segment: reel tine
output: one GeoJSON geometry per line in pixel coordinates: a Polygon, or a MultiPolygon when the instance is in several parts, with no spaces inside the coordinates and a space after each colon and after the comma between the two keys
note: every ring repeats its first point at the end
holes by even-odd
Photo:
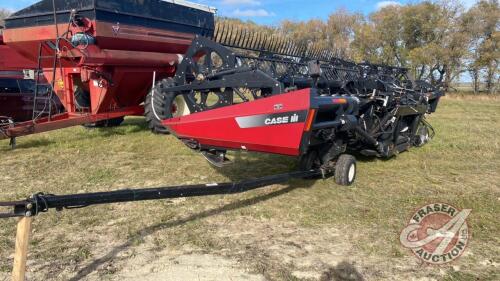
{"type": "Polygon", "coordinates": [[[271,45],[269,47],[268,51],[270,52],[274,52],[275,47],[276,49],[277,42],[277,38],[273,35],[271,38],[271,45]]]}
{"type": "Polygon", "coordinates": [[[300,43],[296,43],[298,44],[295,44],[295,48],[294,55],[296,57],[301,57],[301,53],[300,51],[301,47],[300,43]]]}
{"type": "Polygon", "coordinates": [[[313,53],[314,59],[318,60],[319,47],[317,46],[315,46],[314,51],[314,55],[313,53]]]}
{"type": "Polygon", "coordinates": [[[326,49],[323,49],[322,52],[321,56],[321,60],[325,61],[326,59],[326,51],[327,53],[326,49]]]}
{"type": "Polygon", "coordinates": [[[222,39],[224,34],[225,28],[225,23],[224,25],[222,21],[221,23],[219,23],[218,33],[217,36],[219,38],[216,38],[217,42],[222,43],[222,39]]]}
{"type": "Polygon", "coordinates": [[[299,44],[301,43],[297,44],[296,49],[296,57],[301,57],[301,44],[299,44]]]}
{"type": "Polygon", "coordinates": [[[254,49],[260,51],[260,43],[262,39],[262,37],[261,33],[256,33],[256,39],[254,49]]]}
{"type": "Polygon", "coordinates": [[[245,29],[244,34],[244,38],[242,48],[247,49],[248,49],[248,45],[250,40],[248,31],[249,30],[245,29]]]}
{"type": "Polygon", "coordinates": [[[241,46],[242,33],[242,29],[238,29],[240,30],[237,30],[237,37],[236,42],[235,40],[237,46],[241,46]]]}
{"type": "Polygon", "coordinates": [[[227,45],[232,46],[234,46],[234,43],[232,39],[234,31],[234,25],[231,25],[230,28],[227,38],[227,45]]]}
{"type": "Polygon", "coordinates": [[[296,49],[296,44],[294,43],[293,42],[292,47],[290,51],[290,56],[297,56],[295,55],[296,49]]]}
{"type": "Polygon", "coordinates": [[[224,27],[224,31],[221,38],[221,43],[225,45],[227,45],[227,38],[229,31],[229,25],[225,24],[224,27]]]}
{"type": "Polygon", "coordinates": [[[229,26],[225,26],[228,28],[226,28],[224,34],[225,32],[224,36],[225,35],[222,43],[225,45],[228,45],[227,41],[229,32],[229,26]]]}
{"type": "Polygon", "coordinates": [[[248,49],[248,43],[250,40],[250,33],[249,35],[248,30],[245,29],[245,40],[243,40],[243,46],[241,46],[245,49],[248,49]]]}
{"type": "Polygon", "coordinates": [[[223,32],[224,31],[222,23],[219,22],[218,25],[216,37],[216,42],[221,43],[222,45],[221,39],[223,32]]]}
{"type": "Polygon", "coordinates": [[[296,55],[296,44],[291,44],[293,45],[291,50],[290,55],[295,57],[296,55]]]}
{"type": "Polygon", "coordinates": [[[259,52],[263,49],[260,47],[262,40],[262,33],[256,33],[257,37],[256,35],[255,45],[254,43],[254,49],[259,51],[259,52]]]}
{"type": "Polygon", "coordinates": [[[264,43],[264,48],[266,52],[269,52],[269,48],[270,50],[272,43],[273,45],[273,37],[271,36],[266,36],[265,39],[266,41],[264,43]]]}
{"type": "Polygon", "coordinates": [[[318,45],[316,48],[315,54],[315,58],[318,60],[320,60],[320,57],[321,49],[318,45]]]}
{"type": "Polygon", "coordinates": [[[288,43],[286,39],[283,39],[283,44],[282,53],[285,55],[287,55],[287,51],[288,51],[290,45],[289,42],[288,43]]]}
{"type": "Polygon", "coordinates": [[[311,46],[308,42],[308,45],[306,47],[306,58],[311,59],[311,46]]]}
{"type": "Polygon", "coordinates": [[[284,49],[286,48],[286,43],[284,39],[281,39],[281,45],[280,43],[279,53],[282,54],[284,53],[284,49]]]}
{"type": "Polygon", "coordinates": [[[214,28],[214,30],[213,37],[209,39],[211,39],[217,42],[216,38],[218,33],[218,24],[220,23],[216,22],[214,28]]]}
{"type": "Polygon", "coordinates": [[[320,46],[317,46],[315,55],[317,60],[320,60],[321,48],[320,46]]]}
{"type": "Polygon", "coordinates": [[[272,38],[269,36],[265,36],[263,47],[264,51],[266,51],[267,52],[272,41],[272,38]]]}
{"type": "Polygon", "coordinates": [[[262,47],[264,53],[265,52],[266,52],[268,48],[270,41],[270,37],[268,36],[264,36],[264,39],[262,47]]]}
{"type": "Polygon", "coordinates": [[[256,44],[258,40],[258,34],[253,32],[252,33],[252,41],[251,48],[252,50],[256,50],[256,44]]]}
{"type": "Polygon", "coordinates": [[[287,40],[287,47],[286,52],[285,50],[286,55],[291,56],[292,48],[293,50],[294,44],[289,40],[287,40]]]}
{"type": "Polygon", "coordinates": [[[289,52],[291,45],[290,41],[289,43],[288,40],[285,39],[284,42],[285,42],[284,46],[283,53],[288,56],[289,54],[289,52]]]}
{"type": "Polygon", "coordinates": [[[232,24],[231,29],[229,36],[230,45],[234,46],[234,42],[233,38],[234,36],[234,32],[235,26],[233,25],[232,24]]]}
{"type": "Polygon", "coordinates": [[[276,36],[275,39],[275,43],[271,50],[270,51],[274,53],[278,53],[279,45],[280,47],[281,42],[280,38],[276,36]]]}
{"type": "Polygon", "coordinates": [[[260,34],[260,38],[259,42],[258,47],[261,52],[265,49],[266,38],[267,38],[264,34],[260,34]]]}
{"type": "Polygon", "coordinates": [[[247,31],[248,38],[247,42],[246,49],[250,49],[252,45],[253,37],[252,33],[248,30],[247,31]]]}
{"type": "Polygon", "coordinates": [[[302,55],[305,59],[306,57],[307,59],[307,54],[308,48],[307,43],[304,42],[302,46],[302,51],[301,49],[302,55]]]}
{"type": "Polygon", "coordinates": [[[316,46],[312,45],[311,46],[310,55],[311,59],[316,59],[315,55],[316,51],[316,46]]]}
{"type": "Polygon", "coordinates": [[[276,38],[276,43],[272,51],[274,53],[279,53],[279,49],[281,45],[281,38],[277,37],[276,38]]]}

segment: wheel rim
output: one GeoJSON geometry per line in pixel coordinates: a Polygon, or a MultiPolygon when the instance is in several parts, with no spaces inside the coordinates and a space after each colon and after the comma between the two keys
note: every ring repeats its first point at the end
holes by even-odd
{"type": "Polygon", "coordinates": [[[179,96],[176,96],[171,106],[172,117],[180,117],[185,116],[190,114],[190,113],[189,109],[182,95],[177,95],[179,96]]]}
{"type": "Polygon", "coordinates": [[[351,164],[349,167],[348,174],[348,179],[350,183],[354,181],[354,179],[356,171],[356,166],[355,164],[351,164]]]}

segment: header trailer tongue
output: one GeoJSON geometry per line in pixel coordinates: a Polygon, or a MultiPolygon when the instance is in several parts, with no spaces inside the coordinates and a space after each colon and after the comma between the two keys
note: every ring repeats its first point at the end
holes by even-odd
{"type": "Polygon", "coordinates": [[[321,175],[320,171],[309,171],[295,172],[269,176],[233,183],[218,183],[183,186],[177,186],[143,189],[130,189],[106,192],[63,195],[35,194],[23,201],[4,202],[0,202],[0,208],[4,208],[11,209],[6,212],[0,211],[0,218],[23,217],[31,217],[36,216],[51,209],[61,210],[79,208],[105,204],[168,199],[186,197],[194,197],[225,194],[233,194],[245,192],[263,187],[286,182],[295,179],[314,177],[321,175]]]}

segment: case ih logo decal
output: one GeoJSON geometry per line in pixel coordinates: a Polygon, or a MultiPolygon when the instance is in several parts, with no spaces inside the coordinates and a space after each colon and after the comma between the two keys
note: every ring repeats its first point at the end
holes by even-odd
{"type": "Polygon", "coordinates": [[[282,113],[256,115],[243,117],[239,117],[235,118],[240,128],[250,128],[267,126],[280,125],[290,124],[297,123],[302,123],[306,121],[308,111],[306,110],[302,111],[298,111],[282,113]]]}
{"type": "Polygon", "coordinates": [[[468,209],[460,210],[448,204],[438,203],[427,205],[417,210],[410,220],[409,223],[401,233],[400,240],[403,246],[412,250],[415,255],[425,263],[440,265],[451,262],[461,256],[466,248],[470,235],[466,220],[472,210],[468,209]]]}

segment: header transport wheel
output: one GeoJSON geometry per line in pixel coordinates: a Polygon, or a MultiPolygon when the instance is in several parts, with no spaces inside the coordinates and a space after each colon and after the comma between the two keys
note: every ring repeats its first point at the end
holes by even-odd
{"type": "Polygon", "coordinates": [[[356,160],[354,156],[346,154],[342,154],[338,159],[336,163],[335,170],[335,180],[337,184],[344,186],[349,186],[353,184],[355,180],[357,168],[356,164],[356,160]]]}

